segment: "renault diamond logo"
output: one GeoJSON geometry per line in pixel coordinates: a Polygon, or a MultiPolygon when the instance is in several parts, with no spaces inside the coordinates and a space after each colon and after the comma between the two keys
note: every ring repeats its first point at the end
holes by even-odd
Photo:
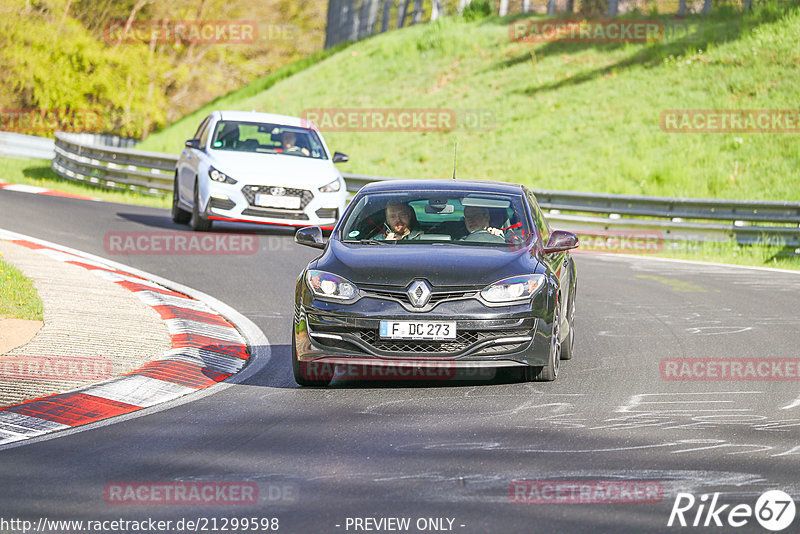
{"type": "Polygon", "coordinates": [[[409,297],[412,305],[419,308],[424,307],[429,302],[431,295],[430,285],[423,280],[418,280],[413,282],[407,291],[409,297]]]}
{"type": "Polygon", "coordinates": [[[270,194],[274,196],[284,196],[286,193],[286,189],[282,187],[271,187],[270,190],[270,194]]]}

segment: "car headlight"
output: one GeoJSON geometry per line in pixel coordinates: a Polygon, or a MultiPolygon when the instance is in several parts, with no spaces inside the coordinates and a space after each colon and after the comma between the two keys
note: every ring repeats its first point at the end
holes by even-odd
{"type": "Polygon", "coordinates": [[[494,283],[488,286],[481,291],[481,297],[487,301],[493,303],[500,303],[516,301],[529,298],[535,294],[545,283],[545,276],[542,274],[532,274],[507,278],[494,283]]]}
{"type": "Polygon", "coordinates": [[[223,173],[210,165],[208,173],[210,178],[215,181],[230,184],[234,184],[238,182],[236,180],[223,173]]]}
{"type": "Polygon", "coordinates": [[[326,193],[331,192],[338,192],[341,188],[341,181],[338,177],[331,182],[323,186],[318,188],[320,192],[326,193]]]}
{"type": "Polygon", "coordinates": [[[358,294],[358,290],[355,285],[344,278],[334,274],[323,271],[315,270],[307,270],[306,281],[314,296],[328,298],[343,300],[353,300],[358,294]]]}

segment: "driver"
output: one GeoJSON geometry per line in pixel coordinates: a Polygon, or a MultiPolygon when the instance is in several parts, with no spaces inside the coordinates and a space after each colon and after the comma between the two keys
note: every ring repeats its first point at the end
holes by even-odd
{"type": "Polygon", "coordinates": [[[490,214],[488,209],[484,207],[466,206],[464,209],[464,222],[469,234],[461,239],[466,240],[504,241],[504,234],[502,230],[489,226],[490,220],[490,214]],[[491,235],[486,235],[485,239],[481,238],[479,232],[487,232],[491,235]],[[495,237],[500,238],[499,240],[493,239],[495,237]]]}
{"type": "Polygon", "coordinates": [[[417,223],[413,208],[404,202],[396,201],[390,201],[385,208],[385,215],[386,225],[389,231],[386,235],[379,234],[375,239],[386,240],[418,239],[422,236],[423,232],[417,228],[417,223]]]}
{"type": "Polygon", "coordinates": [[[308,149],[303,147],[302,148],[296,145],[296,134],[291,131],[284,131],[282,134],[281,139],[283,151],[287,153],[299,152],[306,156],[310,156],[310,153],[308,149]]]}

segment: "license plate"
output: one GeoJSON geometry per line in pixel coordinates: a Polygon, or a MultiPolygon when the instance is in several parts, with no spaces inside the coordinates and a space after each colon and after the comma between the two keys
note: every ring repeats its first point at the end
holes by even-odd
{"type": "Polygon", "coordinates": [[[427,340],[441,340],[456,339],[456,322],[400,321],[380,321],[380,337],[390,339],[427,340]]]}
{"type": "Polygon", "coordinates": [[[301,200],[300,197],[290,196],[277,196],[266,194],[259,194],[261,193],[255,195],[255,204],[262,207],[267,207],[289,209],[300,209],[301,200]]]}

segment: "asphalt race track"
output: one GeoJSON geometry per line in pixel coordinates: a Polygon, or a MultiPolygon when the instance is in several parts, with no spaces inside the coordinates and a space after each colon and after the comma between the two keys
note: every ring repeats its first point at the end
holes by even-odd
{"type": "MultiPolygon", "coordinates": [[[[292,377],[289,354],[294,280],[316,250],[295,245],[290,230],[258,229],[260,249],[256,255],[110,255],[104,248],[104,234],[113,231],[189,231],[172,223],[168,211],[0,191],[0,227],[102,256],[203,291],[236,309],[260,327],[271,343],[271,358],[261,370],[242,383],[176,407],[89,430],[0,451],[0,514],[3,518],[101,520],[279,518],[279,532],[357,532],[354,518],[410,518],[413,532],[450,530],[461,533],[564,532],[768,532],[752,517],[744,527],[666,527],[677,493],[720,494],[719,503],[754,505],[759,494],[774,489],[800,496],[800,391],[797,380],[666,380],[661,376],[664,358],[798,358],[800,342],[797,314],[800,301],[800,274],[605,255],[578,254],[577,352],[554,383],[525,383],[506,373],[488,383],[410,382],[363,383],[341,378],[328,389],[298,388],[292,377]],[[109,483],[178,481],[251,482],[259,485],[259,505],[155,506],[108,504],[103,491],[109,483]],[[599,502],[588,504],[541,504],[511,501],[510,484],[517,481],[646,481],[662,488],[660,502],[599,502]]],[[[217,231],[237,231],[247,227],[215,225],[217,231]]],[[[798,519],[784,532],[797,532],[798,519]]],[[[694,521],[697,505],[685,517],[694,521]]]]}

